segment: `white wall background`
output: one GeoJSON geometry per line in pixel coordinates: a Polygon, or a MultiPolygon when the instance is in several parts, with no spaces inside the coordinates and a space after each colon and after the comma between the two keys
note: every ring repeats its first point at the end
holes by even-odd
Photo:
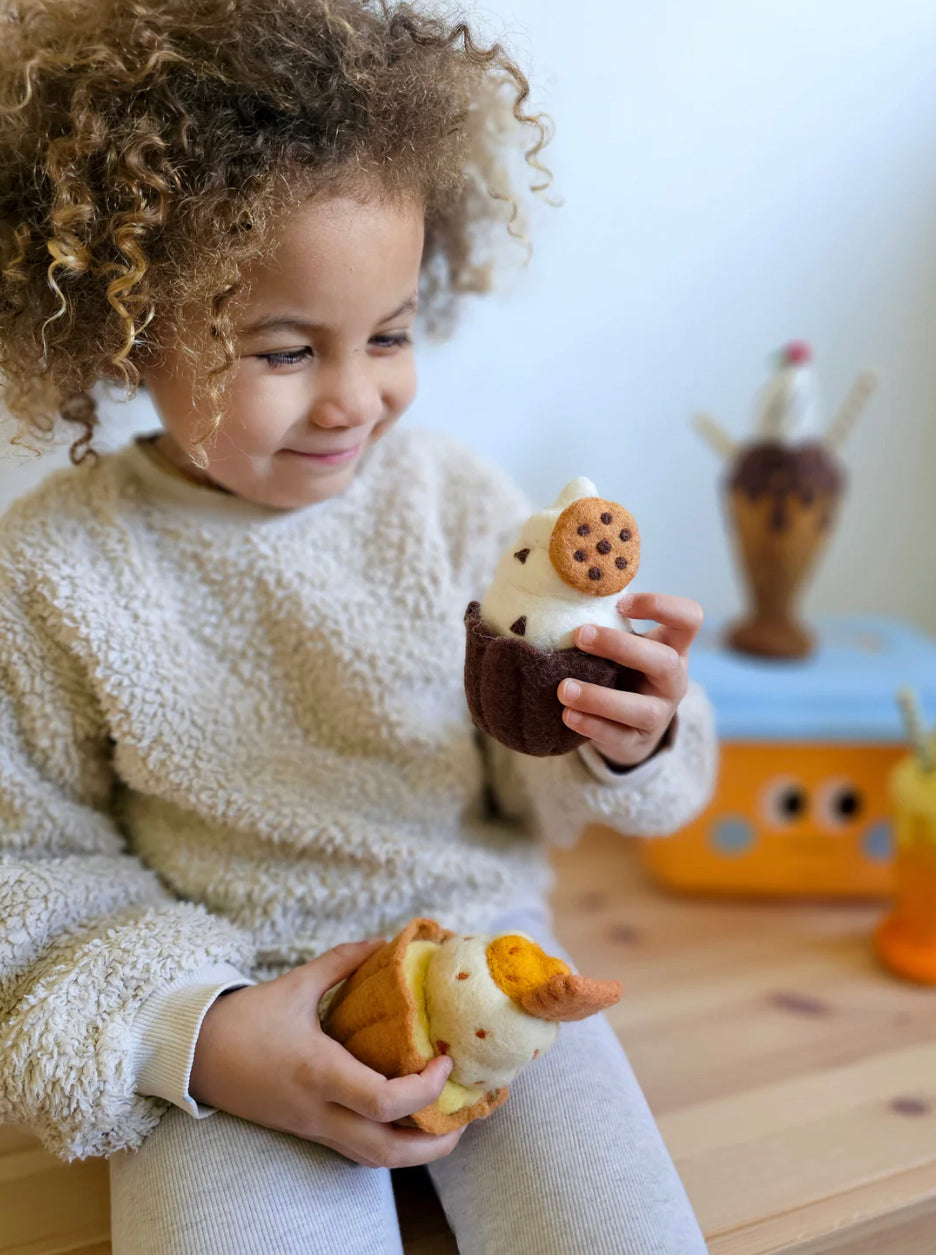
{"type": "MultiPolygon", "coordinates": [[[[532,77],[535,104],[555,116],[558,136],[548,155],[564,205],[534,213],[536,250],[529,268],[508,275],[501,295],[474,304],[452,343],[421,349],[422,388],[411,417],[453,431],[507,467],[542,502],[574,474],[587,474],[637,516],[644,539],[640,586],[696,596],[713,616],[734,608],[738,599],[717,496],[718,459],[688,426],[692,412],[705,407],[737,435],[747,432],[754,394],[766,378],[768,353],[793,337],[811,341],[825,406],[836,409],[859,367],[874,366],[883,383],[845,449],[852,487],[840,528],[807,601],[811,610],[872,609],[903,615],[936,632],[936,7],[931,0],[595,0],[489,0],[478,12],[488,30],[504,37],[532,77]]],[[[37,464],[0,461],[0,505],[64,457],[37,464]]],[[[154,421],[143,397],[122,416],[108,443],[154,421]]]]}

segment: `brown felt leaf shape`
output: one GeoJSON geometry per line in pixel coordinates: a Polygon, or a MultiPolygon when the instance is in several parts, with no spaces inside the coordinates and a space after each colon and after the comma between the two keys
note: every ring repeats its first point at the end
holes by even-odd
{"type": "Polygon", "coordinates": [[[517,998],[519,1005],[529,1014],[545,1020],[569,1022],[586,1018],[618,1002],[623,994],[622,982],[611,980],[597,980],[574,973],[559,973],[517,998]]]}

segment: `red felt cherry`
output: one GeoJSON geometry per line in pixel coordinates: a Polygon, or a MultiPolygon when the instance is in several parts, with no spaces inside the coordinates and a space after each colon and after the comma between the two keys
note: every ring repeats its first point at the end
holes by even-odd
{"type": "Polygon", "coordinates": [[[808,363],[812,360],[812,351],[809,345],[803,341],[793,341],[785,348],[785,357],[788,364],[800,365],[808,363]]]}

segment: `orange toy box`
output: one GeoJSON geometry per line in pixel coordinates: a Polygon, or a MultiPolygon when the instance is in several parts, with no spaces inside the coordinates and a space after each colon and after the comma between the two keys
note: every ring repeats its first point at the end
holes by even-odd
{"type": "Polygon", "coordinates": [[[669,838],[641,841],[641,858],[653,876],[664,885],[683,891],[729,894],[877,897],[890,893],[892,876],[892,804],[887,780],[892,767],[906,755],[906,736],[895,694],[903,685],[915,688],[930,722],[936,712],[936,643],[902,622],[880,617],[832,616],[819,621],[819,645],[812,657],[795,661],[760,659],[726,650],[711,631],[703,632],[692,651],[689,672],[706,687],[715,708],[720,744],[719,778],[713,802],[697,820],[669,838]]]}

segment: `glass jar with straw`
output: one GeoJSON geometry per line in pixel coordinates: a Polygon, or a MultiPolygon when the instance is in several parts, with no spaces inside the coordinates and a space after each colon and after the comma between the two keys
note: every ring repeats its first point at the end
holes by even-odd
{"type": "Polygon", "coordinates": [[[892,770],[889,787],[894,808],[896,840],[894,871],[894,902],[890,913],[877,928],[874,939],[877,952],[888,967],[898,975],[921,983],[936,984],[936,758],[933,741],[924,728],[916,698],[910,690],[903,689],[898,695],[913,753],[902,759],[892,770]]]}

